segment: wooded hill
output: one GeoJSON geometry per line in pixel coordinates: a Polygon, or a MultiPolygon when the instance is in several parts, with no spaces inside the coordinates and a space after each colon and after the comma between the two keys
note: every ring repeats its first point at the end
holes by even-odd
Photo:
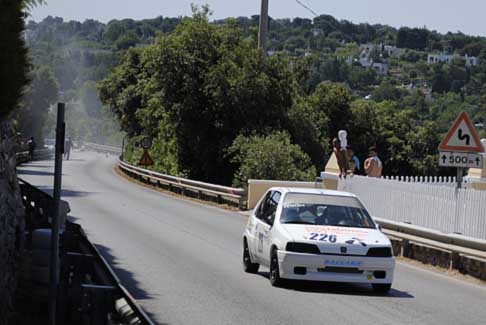
{"type": "Polygon", "coordinates": [[[86,114],[95,118],[102,110],[107,122],[112,111],[134,143],[147,134],[155,139],[156,170],[214,182],[242,184],[249,177],[312,179],[329,157],[331,139],[343,128],[348,130],[352,144],[360,158],[365,159],[368,146],[377,145],[384,161],[386,174],[407,175],[433,175],[450,173],[436,166],[438,140],[461,110],[467,110],[483,133],[486,118],[486,45],[486,38],[469,36],[458,33],[440,34],[426,29],[408,28],[397,29],[381,25],[355,24],[325,15],[313,19],[271,19],[267,58],[262,57],[256,49],[258,16],[233,18],[210,22],[206,10],[195,11],[193,18],[160,18],[138,21],[128,19],[105,24],[91,20],[80,23],[50,17],[39,23],[28,23],[26,37],[32,51],[35,65],[48,67],[66,97],[84,103],[86,114]],[[446,62],[427,63],[429,53],[450,59],[446,62]],[[104,79],[98,86],[104,106],[97,102],[95,84],[104,79]],[[272,148],[282,148],[265,155],[272,148]],[[475,57],[472,63],[465,59],[475,57]]]}

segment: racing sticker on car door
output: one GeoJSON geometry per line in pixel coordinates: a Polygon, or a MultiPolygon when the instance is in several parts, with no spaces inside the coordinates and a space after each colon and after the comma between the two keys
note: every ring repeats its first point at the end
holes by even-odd
{"type": "Polygon", "coordinates": [[[258,252],[262,253],[263,251],[263,246],[264,234],[260,232],[258,234],[258,252]]]}

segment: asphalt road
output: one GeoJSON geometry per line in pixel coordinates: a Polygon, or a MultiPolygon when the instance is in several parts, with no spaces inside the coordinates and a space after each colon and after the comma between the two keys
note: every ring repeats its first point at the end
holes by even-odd
{"type": "MultiPolygon", "coordinates": [[[[114,159],[101,154],[73,152],[71,160],[64,163],[63,198],[70,202],[73,218],[80,223],[114,269],[121,281],[157,323],[164,324],[419,324],[486,324],[486,288],[401,263],[398,264],[393,290],[385,297],[374,295],[368,286],[306,283],[280,289],[271,287],[265,270],[259,275],[247,275],[241,269],[241,236],[247,219],[241,214],[199,204],[160,193],[134,184],[117,176],[113,171],[114,159]]],[[[53,187],[53,162],[36,162],[20,167],[20,177],[48,191],[53,187]]]]}

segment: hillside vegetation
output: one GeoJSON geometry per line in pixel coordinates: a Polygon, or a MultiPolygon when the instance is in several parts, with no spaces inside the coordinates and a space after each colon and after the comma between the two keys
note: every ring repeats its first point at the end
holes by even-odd
{"type": "MultiPolygon", "coordinates": [[[[373,145],[378,147],[388,175],[449,175],[451,170],[437,168],[437,147],[440,139],[460,111],[466,110],[485,137],[486,106],[486,39],[457,33],[441,34],[426,29],[406,28],[396,29],[388,26],[350,23],[324,15],[311,20],[298,18],[271,20],[267,54],[263,55],[256,47],[258,16],[234,18],[210,22],[208,9],[195,10],[192,18],[159,18],[141,21],[125,20],[103,24],[89,19],[82,23],[53,18],[28,25],[27,37],[38,73],[51,77],[73,107],[72,134],[87,139],[119,139],[113,114],[129,137],[128,157],[136,162],[140,152],[134,145],[145,135],[154,138],[153,154],[159,171],[217,183],[242,185],[248,177],[298,179],[311,179],[322,169],[330,154],[330,142],[340,129],[348,130],[349,141],[361,159],[366,158],[367,148],[373,145]],[[430,54],[437,55],[439,62],[428,62],[430,54]],[[96,88],[100,90],[101,104],[98,99],[96,88]]],[[[41,106],[49,107],[46,96],[41,106]]]]}

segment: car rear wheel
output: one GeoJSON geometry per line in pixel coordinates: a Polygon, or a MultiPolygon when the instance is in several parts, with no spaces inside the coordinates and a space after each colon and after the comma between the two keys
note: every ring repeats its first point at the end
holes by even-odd
{"type": "Polygon", "coordinates": [[[373,287],[374,292],[382,294],[386,294],[391,290],[392,284],[372,284],[372,289],[373,287]]]}
{"type": "Polygon", "coordinates": [[[273,249],[271,256],[270,270],[269,274],[269,278],[271,285],[275,287],[279,287],[283,285],[284,281],[280,276],[278,261],[277,252],[273,249]]]}
{"type": "Polygon", "coordinates": [[[244,240],[243,255],[243,268],[246,273],[257,273],[259,268],[259,264],[253,263],[252,263],[248,245],[246,240],[244,240]]]}

